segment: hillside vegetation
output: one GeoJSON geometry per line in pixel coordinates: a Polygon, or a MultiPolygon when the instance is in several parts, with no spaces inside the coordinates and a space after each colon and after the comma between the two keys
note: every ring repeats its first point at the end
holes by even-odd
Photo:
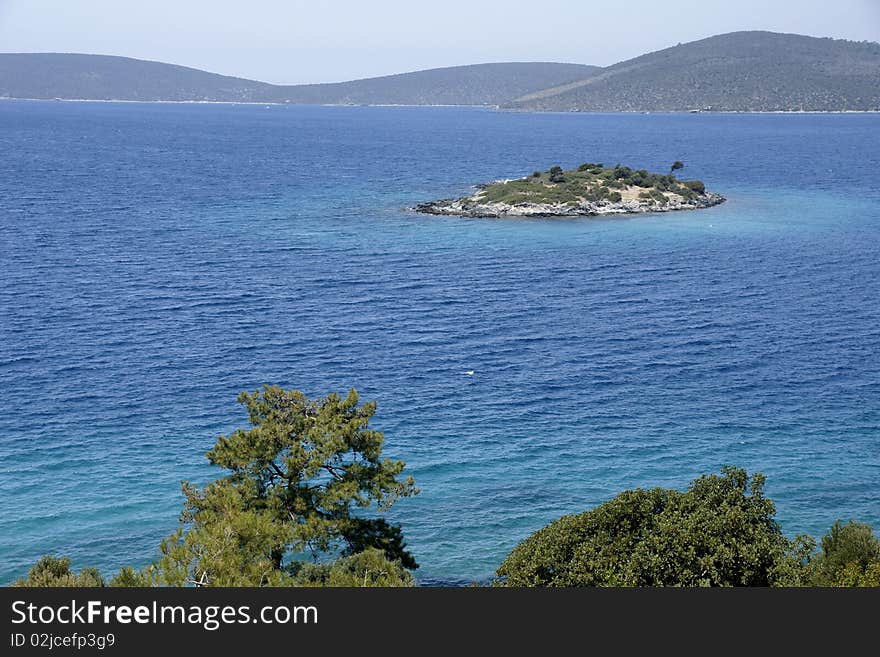
{"type": "Polygon", "coordinates": [[[579,82],[550,88],[522,97],[507,105],[509,109],[568,111],[677,111],[699,109],[723,111],[880,110],[880,43],[856,42],[765,32],[735,32],[676,46],[619,63],[579,82]]]}
{"type": "Polygon", "coordinates": [[[511,99],[543,89],[548,86],[568,83],[588,77],[599,71],[599,67],[558,63],[495,63],[435,69],[333,84],[300,85],[282,88],[279,92],[286,102],[299,103],[436,105],[500,105],[511,99]]]}
{"type": "Polygon", "coordinates": [[[274,96],[275,91],[272,85],[239,78],[224,76],[181,66],[121,57],[72,54],[0,54],[0,97],[41,99],[138,100],[248,102],[264,101],[274,96]]]}
{"type": "Polygon", "coordinates": [[[625,199],[646,201],[652,204],[665,205],[674,195],[686,200],[694,199],[705,191],[705,185],[699,180],[680,181],[672,173],[666,174],[651,173],[646,170],[634,170],[626,166],[605,167],[602,163],[584,163],[574,170],[562,170],[558,165],[545,172],[537,171],[527,178],[498,182],[483,186],[477,194],[481,200],[514,205],[520,203],[558,203],[574,205],[586,201],[599,201],[606,200],[615,203],[625,199]]]}

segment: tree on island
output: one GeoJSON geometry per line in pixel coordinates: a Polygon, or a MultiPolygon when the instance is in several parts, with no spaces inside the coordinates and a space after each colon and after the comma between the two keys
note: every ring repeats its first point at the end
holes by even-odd
{"type": "Polygon", "coordinates": [[[549,171],[549,176],[548,180],[552,183],[560,183],[565,182],[565,178],[563,170],[559,165],[551,167],[549,171]]]}
{"type": "Polygon", "coordinates": [[[684,163],[681,161],[677,161],[673,162],[670,168],[670,175],[674,174],[675,171],[680,170],[684,168],[684,163]]]}

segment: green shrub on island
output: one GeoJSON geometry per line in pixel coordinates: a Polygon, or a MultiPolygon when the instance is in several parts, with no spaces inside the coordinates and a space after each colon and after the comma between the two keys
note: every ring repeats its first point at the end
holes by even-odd
{"type": "Polygon", "coordinates": [[[698,194],[703,194],[705,191],[705,186],[703,182],[698,180],[691,180],[687,181],[683,181],[682,184],[689,189],[698,194]]]}

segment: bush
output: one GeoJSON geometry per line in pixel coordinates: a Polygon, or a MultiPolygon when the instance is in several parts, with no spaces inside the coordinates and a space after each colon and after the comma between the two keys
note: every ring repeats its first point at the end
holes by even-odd
{"type": "Polygon", "coordinates": [[[549,171],[549,181],[552,183],[561,183],[565,182],[564,172],[560,166],[553,166],[549,171]]]}
{"type": "Polygon", "coordinates": [[[851,520],[847,525],[838,520],[821,540],[821,552],[810,560],[808,567],[810,574],[810,583],[816,586],[841,586],[880,585],[880,540],[875,535],[870,525],[851,520]],[[873,580],[874,584],[863,584],[873,580]]]}
{"type": "Polygon", "coordinates": [[[535,178],[540,178],[542,174],[541,171],[535,170],[534,172],[533,170],[532,177],[535,178]]]}
{"type": "Polygon", "coordinates": [[[633,170],[629,167],[619,165],[618,163],[611,172],[611,178],[621,180],[624,182],[628,182],[631,178],[633,174],[633,170]]]}
{"type": "Polygon", "coordinates": [[[105,583],[99,571],[94,568],[84,568],[78,574],[70,569],[70,559],[65,557],[61,558],[45,555],[29,571],[27,577],[16,581],[12,586],[23,587],[104,587],[105,583]]]}
{"type": "Polygon", "coordinates": [[[837,576],[830,585],[840,587],[880,587],[880,562],[874,562],[861,569],[856,563],[849,564],[838,573],[837,576]]]}
{"type": "Polygon", "coordinates": [[[681,196],[686,200],[690,201],[695,199],[699,196],[696,192],[685,186],[682,186],[674,190],[675,193],[681,196]]]}
{"type": "Polygon", "coordinates": [[[764,477],[758,473],[749,478],[743,469],[725,467],[721,475],[702,476],[685,492],[665,489],[629,490],[587,512],[563,517],[527,538],[512,551],[497,571],[503,586],[766,586],[783,582],[783,568],[789,561],[793,546],[783,535],[774,519],[775,507],[763,494],[764,477]]]}
{"type": "Polygon", "coordinates": [[[295,586],[330,587],[410,587],[415,585],[413,576],[400,562],[387,559],[383,550],[372,548],[362,552],[342,558],[330,563],[322,564],[295,562],[291,568],[292,579],[291,584],[295,586]]]}
{"type": "Polygon", "coordinates": [[[698,180],[691,180],[687,181],[684,181],[681,183],[689,189],[699,194],[703,194],[705,191],[705,186],[703,182],[698,180]]]}

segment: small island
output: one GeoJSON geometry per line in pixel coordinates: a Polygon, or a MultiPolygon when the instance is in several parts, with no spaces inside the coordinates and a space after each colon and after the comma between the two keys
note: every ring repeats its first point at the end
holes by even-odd
{"type": "Polygon", "coordinates": [[[547,171],[536,171],[529,177],[511,180],[501,180],[477,186],[476,192],[469,197],[438,200],[417,205],[414,209],[422,213],[471,217],[568,217],[661,212],[707,208],[721,203],[726,199],[719,194],[707,191],[703,182],[696,180],[679,180],[673,173],[685,166],[678,160],[671,165],[669,174],[651,173],[643,169],[634,170],[626,166],[605,167],[602,163],[585,163],[569,171],[556,165],[547,171]]]}

